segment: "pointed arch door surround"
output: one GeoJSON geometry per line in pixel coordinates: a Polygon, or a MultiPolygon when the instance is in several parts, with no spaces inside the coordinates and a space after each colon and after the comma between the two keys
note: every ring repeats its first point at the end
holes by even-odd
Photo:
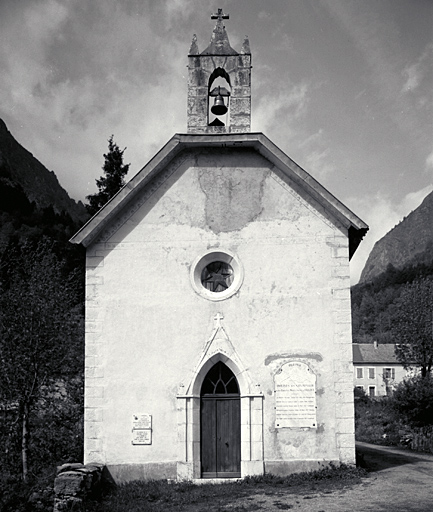
{"type": "MultiPolygon", "coordinates": [[[[178,479],[197,479],[208,476],[202,471],[201,448],[201,419],[202,401],[201,390],[206,376],[211,368],[220,362],[227,366],[236,378],[240,390],[237,398],[239,405],[239,410],[240,436],[240,476],[263,474],[264,469],[263,460],[263,396],[261,392],[251,393],[251,380],[246,370],[238,366],[231,358],[221,353],[213,353],[211,357],[203,358],[184,394],[180,392],[177,396],[178,426],[179,456],[177,466],[177,473],[178,479]]],[[[215,406],[220,408],[220,415],[228,415],[233,414],[229,409],[236,406],[229,406],[227,402],[223,405],[215,406]]],[[[221,468],[215,478],[221,478],[234,477],[238,471],[230,471],[225,475],[221,468]]],[[[224,440],[223,445],[228,441],[224,440]]]]}

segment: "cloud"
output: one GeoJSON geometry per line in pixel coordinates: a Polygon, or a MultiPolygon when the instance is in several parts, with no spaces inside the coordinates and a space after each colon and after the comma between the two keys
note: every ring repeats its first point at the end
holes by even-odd
{"type": "Polygon", "coordinates": [[[429,170],[433,170],[433,149],[432,152],[427,156],[426,161],[426,169],[429,170]]]}
{"type": "Polygon", "coordinates": [[[361,218],[369,225],[369,231],[357,250],[351,261],[351,283],[355,285],[358,281],[367,259],[375,243],[379,240],[415,209],[420,205],[423,200],[433,189],[433,185],[428,185],[417,191],[411,192],[407,194],[397,203],[390,200],[390,198],[380,193],[378,193],[373,196],[361,198],[349,198],[346,202],[357,214],[361,218]]]}
{"type": "Polygon", "coordinates": [[[299,144],[299,148],[303,156],[301,158],[310,174],[319,181],[328,176],[336,171],[336,167],[332,159],[332,154],[326,141],[325,133],[323,129],[319,129],[318,131],[310,135],[299,144]]]}
{"type": "MultiPolygon", "coordinates": [[[[403,39],[401,32],[403,30],[388,17],[382,15],[385,4],[371,2],[368,9],[359,9],[359,2],[352,0],[320,0],[331,16],[341,27],[357,50],[361,53],[367,66],[368,79],[374,87],[374,95],[380,98],[374,107],[383,110],[402,131],[412,134],[416,133],[419,140],[426,140],[425,128],[420,122],[419,116],[431,116],[424,105],[433,105],[433,100],[430,77],[430,86],[421,87],[428,71],[432,71],[433,44],[429,43],[418,60],[414,64],[405,65],[402,56],[400,49],[403,39]],[[401,93],[409,91],[417,91],[417,96],[401,93]]],[[[376,115],[381,115],[379,110],[376,115]]]]}
{"type": "MultiPolygon", "coordinates": [[[[406,80],[402,89],[403,92],[412,92],[419,87],[422,82],[432,70],[433,66],[433,43],[428,43],[421,55],[416,61],[416,62],[405,67],[402,73],[406,80]]],[[[431,87],[430,79],[429,81],[429,87],[431,87]]]]}
{"type": "Polygon", "coordinates": [[[403,74],[406,78],[406,81],[401,91],[406,92],[415,90],[418,86],[421,80],[420,71],[420,67],[418,63],[417,63],[410,66],[408,66],[404,69],[403,74]]]}
{"type": "Polygon", "coordinates": [[[305,159],[307,169],[309,173],[317,179],[321,180],[335,172],[336,167],[330,160],[331,156],[331,152],[329,148],[323,149],[317,149],[310,151],[307,155],[305,159]]]}
{"type": "Polygon", "coordinates": [[[262,81],[262,88],[267,90],[266,94],[262,94],[258,95],[260,99],[254,113],[253,119],[255,127],[252,131],[273,131],[277,127],[286,126],[290,128],[291,123],[303,116],[306,112],[309,100],[309,86],[305,81],[298,84],[290,84],[283,90],[270,90],[275,88],[270,83],[268,88],[265,84],[266,81],[262,81]]]}
{"type": "Polygon", "coordinates": [[[271,14],[268,12],[263,10],[259,12],[257,17],[258,17],[259,20],[271,19],[271,14]]]}
{"type": "Polygon", "coordinates": [[[168,25],[191,14],[192,4],[179,1],[150,4],[109,0],[89,3],[42,0],[28,3],[0,18],[0,32],[7,43],[0,46],[0,66],[4,71],[0,76],[0,105],[1,113],[15,137],[50,169],[54,169],[64,188],[77,200],[95,191],[95,179],[101,175],[102,155],[107,149],[107,140],[112,133],[120,147],[129,146],[124,159],[132,162],[130,174],[138,171],[155,152],[177,131],[184,131],[185,121],[186,59],[189,44],[183,40],[183,33],[167,35],[168,25]],[[164,15],[154,13],[152,9],[162,10],[164,15]],[[17,124],[11,126],[9,119],[17,124]]]}

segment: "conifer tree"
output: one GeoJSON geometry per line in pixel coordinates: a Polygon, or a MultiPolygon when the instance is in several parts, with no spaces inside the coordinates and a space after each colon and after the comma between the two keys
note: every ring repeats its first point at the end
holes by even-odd
{"type": "Polygon", "coordinates": [[[103,167],[104,175],[97,179],[96,183],[99,190],[96,194],[90,195],[85,198],[90,202],[86,206],[87,211],[92,215],[96,213],[126,184],[124,179],[129,169],[129,164],[123,164],[123,154],[126,149],[122,150],[113,142],[113,134],[108,141],[109,149],[108,153],[104,155],[105,161],[103,167]]]}

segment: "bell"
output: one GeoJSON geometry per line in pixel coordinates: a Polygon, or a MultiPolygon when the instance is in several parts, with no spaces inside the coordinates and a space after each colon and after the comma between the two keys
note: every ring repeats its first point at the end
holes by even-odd
{"type": "Polygon", "coordinates": [[[228,110],[225,104],[224,105],[224,100],[220,93],[218,94],[215,99],[214,104],[211,108],[211,111],[213,114],[218,116],[226,114],[228,110]]]}

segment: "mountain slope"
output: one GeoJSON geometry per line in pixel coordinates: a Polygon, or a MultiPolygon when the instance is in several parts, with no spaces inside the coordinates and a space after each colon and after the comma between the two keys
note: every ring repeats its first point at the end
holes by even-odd
{"type": "Polygon", "coordinates": [[[8,130],[5,123],[0,118],[0,179],[6,187],[23,191],[30,203],[34,202],[38,209],[42,209],[52,207],[55,213],[60,214],[65,211],[75,222],[84,222],[88,217],[84,205],[80,202],[75,202],[61,186],[54,172],[47,169],[28,151],[18,143],[8,130]]]}
{"type": "Polygon", "coordinates": [[[433,191],[423,201],[421,205],[412,212],[400,223],[375,244],[372,251],[369,256],[360,278],[360,283],[371,281],[375,277],[386,271],[390,264],[396,268],[400,269],[406,266],[419,263],[430,263],[433,259],[433,191]]]}

